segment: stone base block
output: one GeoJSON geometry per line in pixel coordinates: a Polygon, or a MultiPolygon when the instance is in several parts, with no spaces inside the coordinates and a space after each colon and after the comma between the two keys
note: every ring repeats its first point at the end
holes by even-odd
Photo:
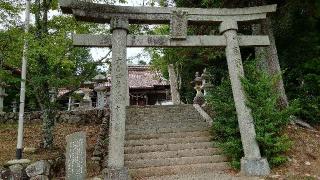
{"type": "Polygon", "coordinates": [[[270,174],[270,169],[269,164],[267,160],[268,159],[263,158],[257,159],[251,159],[243,157],[241,160],[241,172],[243,175],[250,176],[265,176],[270,174]]]}
{"type": "Polygon", "coordinates": [[[25,165],[29,164],[32,162],[28,159],[14,159],[16,160],[11,160],[6,163],[5,166],[9,166],[18,164],[25,165]]]}
{"type": "Polygon", "coordinates": [[[36,175],[38,176],[31,177],[30,180],[49,180],[49,177],[45,175],[36,175]]]}
{"type": "Polygon", "coordinates": [[[119,169],[107,168],[103,170],[104,178],[104,180],[131,180],[131,177],[130,177],[128,169],[124,167],[125,168],[119,169]]]}

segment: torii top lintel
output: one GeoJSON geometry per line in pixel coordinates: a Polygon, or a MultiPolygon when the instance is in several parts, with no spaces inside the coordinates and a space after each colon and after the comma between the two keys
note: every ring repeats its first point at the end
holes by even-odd
{"type": "Polygon", "coordinates": [[[141,7],[119,6],[87,2],[79,0],[60,0],[60,6],[63,12],[63,13],[72,14],[79,20],[83,21],[101,23],[109,23],[112,18],[117,17],[127,18],[131,24],[159,24],[170,23],[174,14],[184,15],[189,24],[198,23],[219,23],[223,21],[231,20],[239,22],[260,20],[266,18],[268,13],[275,12],[277,5],[270,5],[254,7],[229,9],[223,8],[214,8],[210,9],[198,8],[182,8],[160,7],[141,7]]]}

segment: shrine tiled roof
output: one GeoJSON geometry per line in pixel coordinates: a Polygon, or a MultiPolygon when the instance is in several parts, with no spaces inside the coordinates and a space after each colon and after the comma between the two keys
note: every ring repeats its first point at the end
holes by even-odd
{"type": "MultiPolygon", "coordinates": [[[[129,88],[132,89],[152,89],[156,86],[165,86],[169,85],[169,81],[163,78],[162,74],[152,69],[150,66],[146,65],[129,65],[128,68],[128,78],[129,88]]],[[[60,97],[71,91],[65,88],[62,88],[58,90],[58,97],[60,97]]],[[[110,87],[111,87],[111,78],[109,74],[107,78],[108,80],[107,82],[103,83],[103,86],[110,87]]]]}
{"type": "MultiPolygon", "coordinates": [[[[132,89],[150,89],[155,87],[156,86],[164,86],[169,85],[168,81],[163,78],[162,74],[152,69],[150,66],[146,65],[129,65],[128,68],[128,78],[129,88],[132,89]]],[[[106,83],[107,88],[108,87],[112,86],[111,85],[110,81],[106,83]]],[[[109,75],[109,80],[111,80],[110,76],[109,75]]]]}
{"type": "Polygon", "coordinates": [[[60,97],[70,92],[70,90],[65,88],[60,88],[59,90],[58,88],[58,93],[57,97],[60,97]]]}
{"type": "Polygon", "coordinates": [[[169,84],[168,81],[163,78],[162,74],[156,71],[151,69],[151,67],[146,65],[144,66],[140,66],[142,65],[138,66],[128,66],[128,73],[129,77],[128,80],[129,84],[129,88],[133,88],[135,89],[142,88],[140,89],[147,88],[152,88],[155,86],[164,86],[169,84]]]}

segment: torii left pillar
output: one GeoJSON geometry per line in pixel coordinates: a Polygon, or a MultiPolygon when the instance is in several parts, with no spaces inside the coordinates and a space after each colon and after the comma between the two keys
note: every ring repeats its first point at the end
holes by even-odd
{"type": "Polygon", "coordinates": [[[125,132],[126,108],[129,104],[128,72],[126,55],[127,37],[129,24],[128,19],[116,17],[112,18],[110,23],[112,35],[112,56],[111,79],[111,117],[110,122],[109,143],[107,163],[107,167],[105,170],[106,175],[104,179],[113,180],[125,180],[130,179],[128,171],[124,166],[124,154],[125,132]]]}

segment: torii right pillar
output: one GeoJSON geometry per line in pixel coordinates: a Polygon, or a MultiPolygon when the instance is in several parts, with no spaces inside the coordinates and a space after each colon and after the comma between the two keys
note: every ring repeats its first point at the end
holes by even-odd
{"type": "Polygon", "coordinates": [[[243,87],[241,83],[241,78],[244,77],[244,70],[243,68],[240,50],[237,33],[238,27],[237,22],[231,20],[222,22],[220,26],[220,32],[225,36],[227,44],[226,49],[226,55],[233,94],[237,115],[238,121],[244,153],[244,156],[241,160],[241,171],[244,175],[253,176],[262,176],[270,174],[270,168],[267,159],[261,157],[260,150],[258,144],[256,140],[256,135],[251,109],[246,106],[246,99],[243,87]]]}

